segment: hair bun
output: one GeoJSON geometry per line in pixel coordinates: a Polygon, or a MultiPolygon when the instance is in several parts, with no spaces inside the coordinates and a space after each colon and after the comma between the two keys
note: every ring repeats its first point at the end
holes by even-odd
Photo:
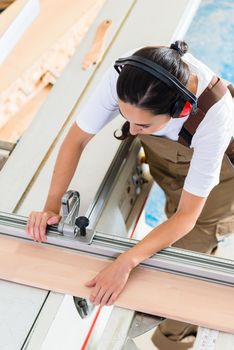
{"type": "Polygon", "coordinates": [[[183,56],[188,50],[188,44],[186,42],[182,41],[175,41],[175,43],[173,43],[170,45],[170,49],[176,50],[180,55],[181,56],[183,56]]]}

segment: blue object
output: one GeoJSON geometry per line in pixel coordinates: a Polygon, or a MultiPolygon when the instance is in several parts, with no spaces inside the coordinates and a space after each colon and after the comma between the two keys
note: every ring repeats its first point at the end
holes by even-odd
{"type": "MultiPolygon", "coordinates": [[[[233,83],[234,81],[234,47],[233,43],[234,33],[234,0],[203,0],[200,5],[186,34],[185,39],[189,46],[189,51],[197,58],[203,62],[217,74],[223,78],[233,83]]],[[[156,184],[154,184],[151,191],[145,207],[145,221],[149,226],[154,227],[163,222],[167,218],[164,211],[166,199],[163,190],[156,184]]]]}
{"type": "Polygon", "coordinates": [[[233,43],[234,33],[234,0],[203,0],[201,3],[185,36],[185,40],[189,46],[189,51],[197,58],[203,62],[217,74],[223,78],[233,83],[234,81],[234,47],[233,43]]]}
{"type": "Polygon", "coordinates": [[[145,209],[145,220],[146,224],[152,227],[156,227],[157,226],[161,223],[166,220],[166,216],[164,211],[166,200],[164,192],[156,183],[154,183],[150,192],[150,194],[146,202],[145,209]]]}

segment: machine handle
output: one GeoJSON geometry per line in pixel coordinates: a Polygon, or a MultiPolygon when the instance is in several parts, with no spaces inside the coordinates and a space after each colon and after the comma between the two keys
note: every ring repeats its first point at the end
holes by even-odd
{"type": "Polygon", "coordinates": [[[88,218],[84,216],[81,216],[77,218],[76,217],[75,224],[80,230],[80,236],[86,236],[86,228],[89,224],[89,220],[88,218]]]}
{"type": "Polygon", "coordinates": [[[78,192],[76,191],[68,190],[63,196],[61,202],[62,215],[63,217],[67,217],[75,203],[76,203],[80,200],[80,196],[78,192]]]}

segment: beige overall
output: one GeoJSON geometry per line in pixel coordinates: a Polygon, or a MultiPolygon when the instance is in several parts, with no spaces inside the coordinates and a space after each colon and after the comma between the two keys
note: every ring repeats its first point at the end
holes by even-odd
{"type": "MultiPolygon", "coordinates": [[[[172,246],[190,250],[207,253],[214,251],[217,246],[217,238],[234,232],[234,167],[225,153],[222,165],[220,182],[211,192],[204,207],[195,227],[185,236],[172,245],[172,246]]],[[[188,171],[193,152],[193,150],[174,141],[161,137],[150,135],[139,135],[146,155],[146,160],[150,168],[150,172],[154,179],[165,192],[167,201],[165,211],[169,218],[177,209],[183,187],[184,181],[188,171]]],[[[187,335],[196,334],[196,327],[185,323],[171,320],[165,320],[157,329],[153,337],[153,342],[160,350],[181,349],[187,349],[193,344],[189,343],[181,343],[180,339],[187,335]]]]}
{"type": "MultiPolygon", "coordinates": [[[[234,232],[234,167],[225,153],[222,165],[220,182],[211,192],[208,198],[194,229],[181,239],[174,243],[173,246],[190,250],[208,253],[213,252],[217,246],[217,238],[234,232]]],[[[188,171],[193,152],[193,150],[177,142],[161,137],[150,135],[139,135],[146,155],[146,160],[149,165],[151,174],[154,179],[165,192],[167,201],[165,210],[168,218],[176,212],[183,187],[184,181],[188,171]]],[[[196,334],[196,327],[185,323],[171,320],[165,320],[157,329],[153,337],[153,341],[160,350],[181,349],[187,349],[193,344],[179,342],[186,335],[196,334]]]]}

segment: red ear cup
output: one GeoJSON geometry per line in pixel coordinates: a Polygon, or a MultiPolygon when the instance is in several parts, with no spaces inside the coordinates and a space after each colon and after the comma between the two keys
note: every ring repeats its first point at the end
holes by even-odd
{"type": "Polygon", "coordinates": [[[180,114],[179,113],[179,118],[185,117],[186,116],[190,114],[192,110],[193,107],[192,106],[190,103],[191,102],[186,101],[186,102],[180,114]]]}

